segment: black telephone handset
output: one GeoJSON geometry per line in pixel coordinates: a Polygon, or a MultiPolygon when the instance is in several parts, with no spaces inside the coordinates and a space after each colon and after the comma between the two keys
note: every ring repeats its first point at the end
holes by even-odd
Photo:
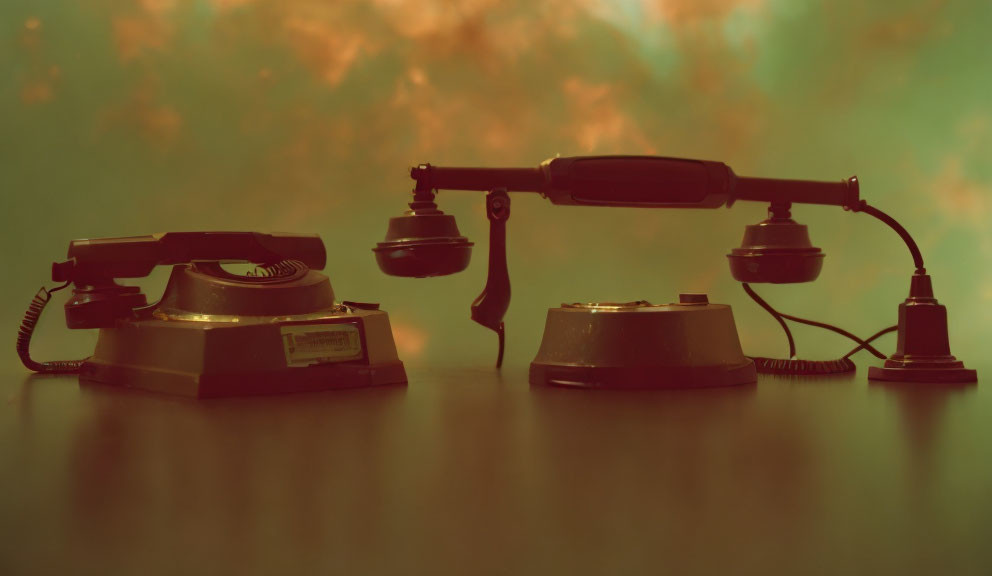
{"type": "Polygon", "coordinates": [[[52,280],[63,284],[53,289],[41,288],[34,297],[20,326],[17,342],[17,352],[23,364],[32,371],[43,373],[74,373],[79,371],[82,360],[41,362],[31,359],[29,351],[31,337],[43,310],[51,298],[51,294],[72,285],[73,293],[65,305],[66,325],[71,329],[112,327],[118,319],[130,317],[140,310],[148,307],[147,299],[138,286],[119,285],[115,279],[146,277],[156,266],[186,264],[201,262],[247,262],[269,267],[287,259],[297,261],[312,269],[323,269],[327,253],[319,236],[312,234],[272,234],[249,232],[174,232],[133,237],[74,240],[70,243],[66,260],[52,264],[52,280]]]}

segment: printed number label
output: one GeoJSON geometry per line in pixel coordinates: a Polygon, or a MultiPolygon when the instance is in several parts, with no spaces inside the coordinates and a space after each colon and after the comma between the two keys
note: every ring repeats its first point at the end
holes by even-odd
{"type": "Polygon", "coordinates": [[[318,363],[346,361],[359,358],[362,354],[361,341],[358,327],[352,324],[313,324],[309,325],[293,325],[280,327],[287,366],[307,366],[318,363]]]}

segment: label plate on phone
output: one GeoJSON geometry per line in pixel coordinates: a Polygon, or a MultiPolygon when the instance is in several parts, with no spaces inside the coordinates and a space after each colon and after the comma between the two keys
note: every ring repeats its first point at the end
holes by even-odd
{"type": "Polygon", "coordinates": [[[288,325],[280,327],[287,367],[300,367],[329,362],[338,362],[357,359],[362,356],[362,350],[360,334],[356,324],[331,324],[288,325]]]}

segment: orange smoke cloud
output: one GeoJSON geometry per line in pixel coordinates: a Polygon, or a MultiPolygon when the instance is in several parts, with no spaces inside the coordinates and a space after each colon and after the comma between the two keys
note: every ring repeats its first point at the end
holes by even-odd
{"type": "Polygon", "coordinates": [[[622,111],[615,95],[615,88],[605,83],[592,84],[577,77],[570,77],[565,80],[562,87],[570,108],[570,116],[577,120],[569,123],[566,129],[577,144],[581,152],[588,153],[596,151],[617,153],[621,152],[651,154],[657,152],[651,142],[630,115],[622,111]]]}
{"type": "Polygon", "coordinates": [[[160,52],[165,49],[172,35],[172,28],[164,18],[147,16],[129,17],[116,17],[113,22],[113,32],[118,54],[121,61],[126,63],[131,62],[150,52],[160,52]]]}
{"type": "Polygon", "coordinates": [[[23,85],[21,92],[21,101],[27,104],[32,104],[51,101],[54,96],[53,90],[51,84],[46,82],[31,82],[23,85]]]}
{"type": "Polygon", "coordinates": [[[414,325],[399,321],[394,317],[391,322],[392,331],[397,350],[401,358],[408,359],[416,359],[421,357],[425,351],[428,339],[428,335],[422,330],[414,325]]]}
{"type": "Polygon", "coordinates": [[[663,20],[673,25],[681,25],[706,19],[724,19],[737,10],[745,10],[754,11],[764,7],[766,0],[643,0],[647,7],[647,14],[655,14],[663,20]]]}
{"type": "Polygon", "coordinates": [[[285,19],[284,26],[290,42],[300,59],[315,71],[324,81],[332,86],[339,84],[351,68],[360,61],[360,57],[365,53],[374,52],[375,48],[368,36],[359,31],[343,26],[328,17],[317,17],[313,14],[292,14],[285,19]]]}
{"type": "Polygon", "coordinates": [[[209,0],[209,4],[219,11],[229,10],[241,8],[247,6],[256,2],[256,0],[209,0]]]}
{"type": "Polygon", "coordinates": [[[421,38],[450,34],[465,26],[465,23],[480,19],[488,12],[499,4],[499,0],[372,0],[373,4],[398,33],[406,37],[421,38]]]}
{"type": "Polygon", "coordinates": [[[102,125],[106,128],[123,127],[134,130],[147,141],[158,145],[170,143],[178,137],[182,129],[183,121],[181,114],[171,105],[160,102],[159,94],[160,90],[159,83],[153,76],[148,76],[134,91],[127,102],[110,108],[105,114],[102,125]]]}
{"type": "Polygon", "coordinates": [[[31,17],[24,22],[24,28],[21,38],[21,43],[30,56],[30,64],[27,76],[22,82],[20,96],[23,104],[37,104],[52,101],[55,97],[55,86],[61,74],[61,69],[56,65],[45,65],[46,59],[42,33],[43,23],[39,18],[31,17]]]}
{"type": "Polygon", "coordinates": [[[985,231],[992,213],[990,213],[989,198],[992,198],[992,190],[969,178],[964,173],[961,158],[949,157],[944,159],[941,169],[929,186],[930,195],[941,214],[955,224],[964,225],[985,231]]]}

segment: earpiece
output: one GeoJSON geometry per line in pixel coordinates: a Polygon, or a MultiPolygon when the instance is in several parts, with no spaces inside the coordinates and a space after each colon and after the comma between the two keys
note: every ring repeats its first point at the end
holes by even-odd
{"type": "Polygon", "coordinates": [[[433,203],[433,194],[427,191],[416,193],[414,201],[410,203],[410,209],[401,216],[390,219],[385,240],[373,248],[379,268],[387,275],[405,277],[428,277],[448,275],[463,271],[469,265],[473,243],[460,234],[454,216],[445,214],[433,203]]]}
{"type": "Polygon", "coordinates": [[[815,280],[821,271],[824,255],[819,248],[812,246],[806,226],[791,219],[790,203],[772,203],[769,208],[768,218],[758,224],[746,226],[744,237],[741,246],[732,250],[728,257],[732,275],[736,280],[746,283],[801,283],[815,280]]]}

